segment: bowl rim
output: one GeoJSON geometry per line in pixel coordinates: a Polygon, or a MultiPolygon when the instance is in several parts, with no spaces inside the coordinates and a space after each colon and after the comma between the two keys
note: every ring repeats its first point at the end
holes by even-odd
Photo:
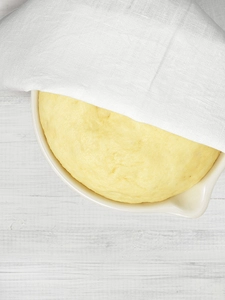
{"type": "Polygon", "coordinates": [[[32,89],[31,94],[31,104],[33,120],[33,123],[37,140],[45,157],[56,174],[68,185],[79,194],[92,201],[106,207],[116,209],[122,211],[126,211],[142,213],[160,213],[180,216],[188,218],[196,218],[201,216],[207,208],[210,200],[212,191],[218,179],[225,168],[225,153],[221,153],[212,168],[201,181],[188,190],[180,194],[160,202],[152,203],[131,204],[113,201],[103,197],[90,190],[75,179],[63,168],[50,149],[46,140],[42,127],[40,123],[38,105],[38,91],[32,89]],[[194,201],[199,201],[198,206],[194,201]]]}

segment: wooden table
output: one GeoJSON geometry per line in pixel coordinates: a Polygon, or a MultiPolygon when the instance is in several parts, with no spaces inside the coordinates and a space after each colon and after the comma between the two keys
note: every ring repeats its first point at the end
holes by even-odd
{"type": "MultiPolygon", "coordinates": [[[[193,220],[170,216],[126,213],[107,209],[82,198],[63,183],[54,173],[43,156],[37,143],[33,127],[29,94],[6,91],[0,91],[0,300],[7,300],[108,300],[128,300],[172,299],[225,300],[225,171],[221,176],[213,192],[211,201],[207,211],[201,218],[193,220]]],[[[12,9],[14,4],[23,1],[8,1],[8,9],[12,9]]],[[[3,13],[4,0],[0,7],[0,12],[5,14],[6,4],[3,13]]]]}

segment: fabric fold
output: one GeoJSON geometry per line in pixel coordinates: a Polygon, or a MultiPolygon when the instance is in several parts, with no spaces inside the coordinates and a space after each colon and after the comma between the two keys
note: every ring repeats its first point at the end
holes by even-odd
{"type": "Polygon", "coordinates": [[[213,19],[214,11],[211,15],[205,0],[204,5],[208,10],[204,11],[201,1],[181,0],[141,0],[137,1],[127,0],[120,1],[82,0],[71,1],[57,0],[29,0],[23,6],[0,22],[0,88],[28,91],[33,90],[41,90],[70,96],[128,116],[136,120],[150,124],[195,141],[225,151],[225,33],[222,27],[218,25],[218,19],[213,19]]]}

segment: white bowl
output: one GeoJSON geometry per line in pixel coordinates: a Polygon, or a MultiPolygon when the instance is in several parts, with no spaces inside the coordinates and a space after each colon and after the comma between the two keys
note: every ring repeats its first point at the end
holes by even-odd
{"type": "Polygon", "coordinates": [[[89,199],[104,206],[124,211],[148,213],[164,213],[177,215],[185,217],[194,218],[201,216],[205,211],[209,203],[212,191],[218,178],[225,168],[225,154],[221,153],[213,167],[203,179],[197,184],[188,190],[178,195],[161,202],[155,203],[129,204],[112,201],[101,196],[90,190],[73,178],[61,165],[50,150],[40,123],[38,105],[38,91],[32,91],[31,93],[33,120],[38,141],[45,156],[55,172],[60,178],[74,190],[89,199]]]}

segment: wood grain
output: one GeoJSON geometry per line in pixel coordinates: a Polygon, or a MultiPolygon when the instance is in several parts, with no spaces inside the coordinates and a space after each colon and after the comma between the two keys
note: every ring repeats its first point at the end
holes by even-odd
{"type": "Polygon", "coordinates": [[[126,213],[107,209],[89,201],[76,194],[57,177],[44,158],[36,141],[32,121],[29,94],[0,91],[0,299],[9,300],[32,300],[41,299],[48,300],[77,299],[106,300],[115,299],[119,300],[180,299],[190,299],[219,300],[225,299],[225,172],[220,178],[213,192],[212,199],[206,213],[201,218],[192,220],[164,215],[154,215],[126,213]]]}
{"type": "MultiPolygon", "coordinates": [[[[225,171],[221,176],[213,192],[209,208],[201,218],[192,220],[163,215],[132,214],[106,209],[83,198],[71,190],[56,176],[44,158],[37,143],[33,128],[29,94],[0,91],[0,300],[109,300],[113,299],[120,300],[178,299],[225,300],[225,171]]],[[[0,18],[13,10],[26,0],[0,0],[0,18]]]]}

